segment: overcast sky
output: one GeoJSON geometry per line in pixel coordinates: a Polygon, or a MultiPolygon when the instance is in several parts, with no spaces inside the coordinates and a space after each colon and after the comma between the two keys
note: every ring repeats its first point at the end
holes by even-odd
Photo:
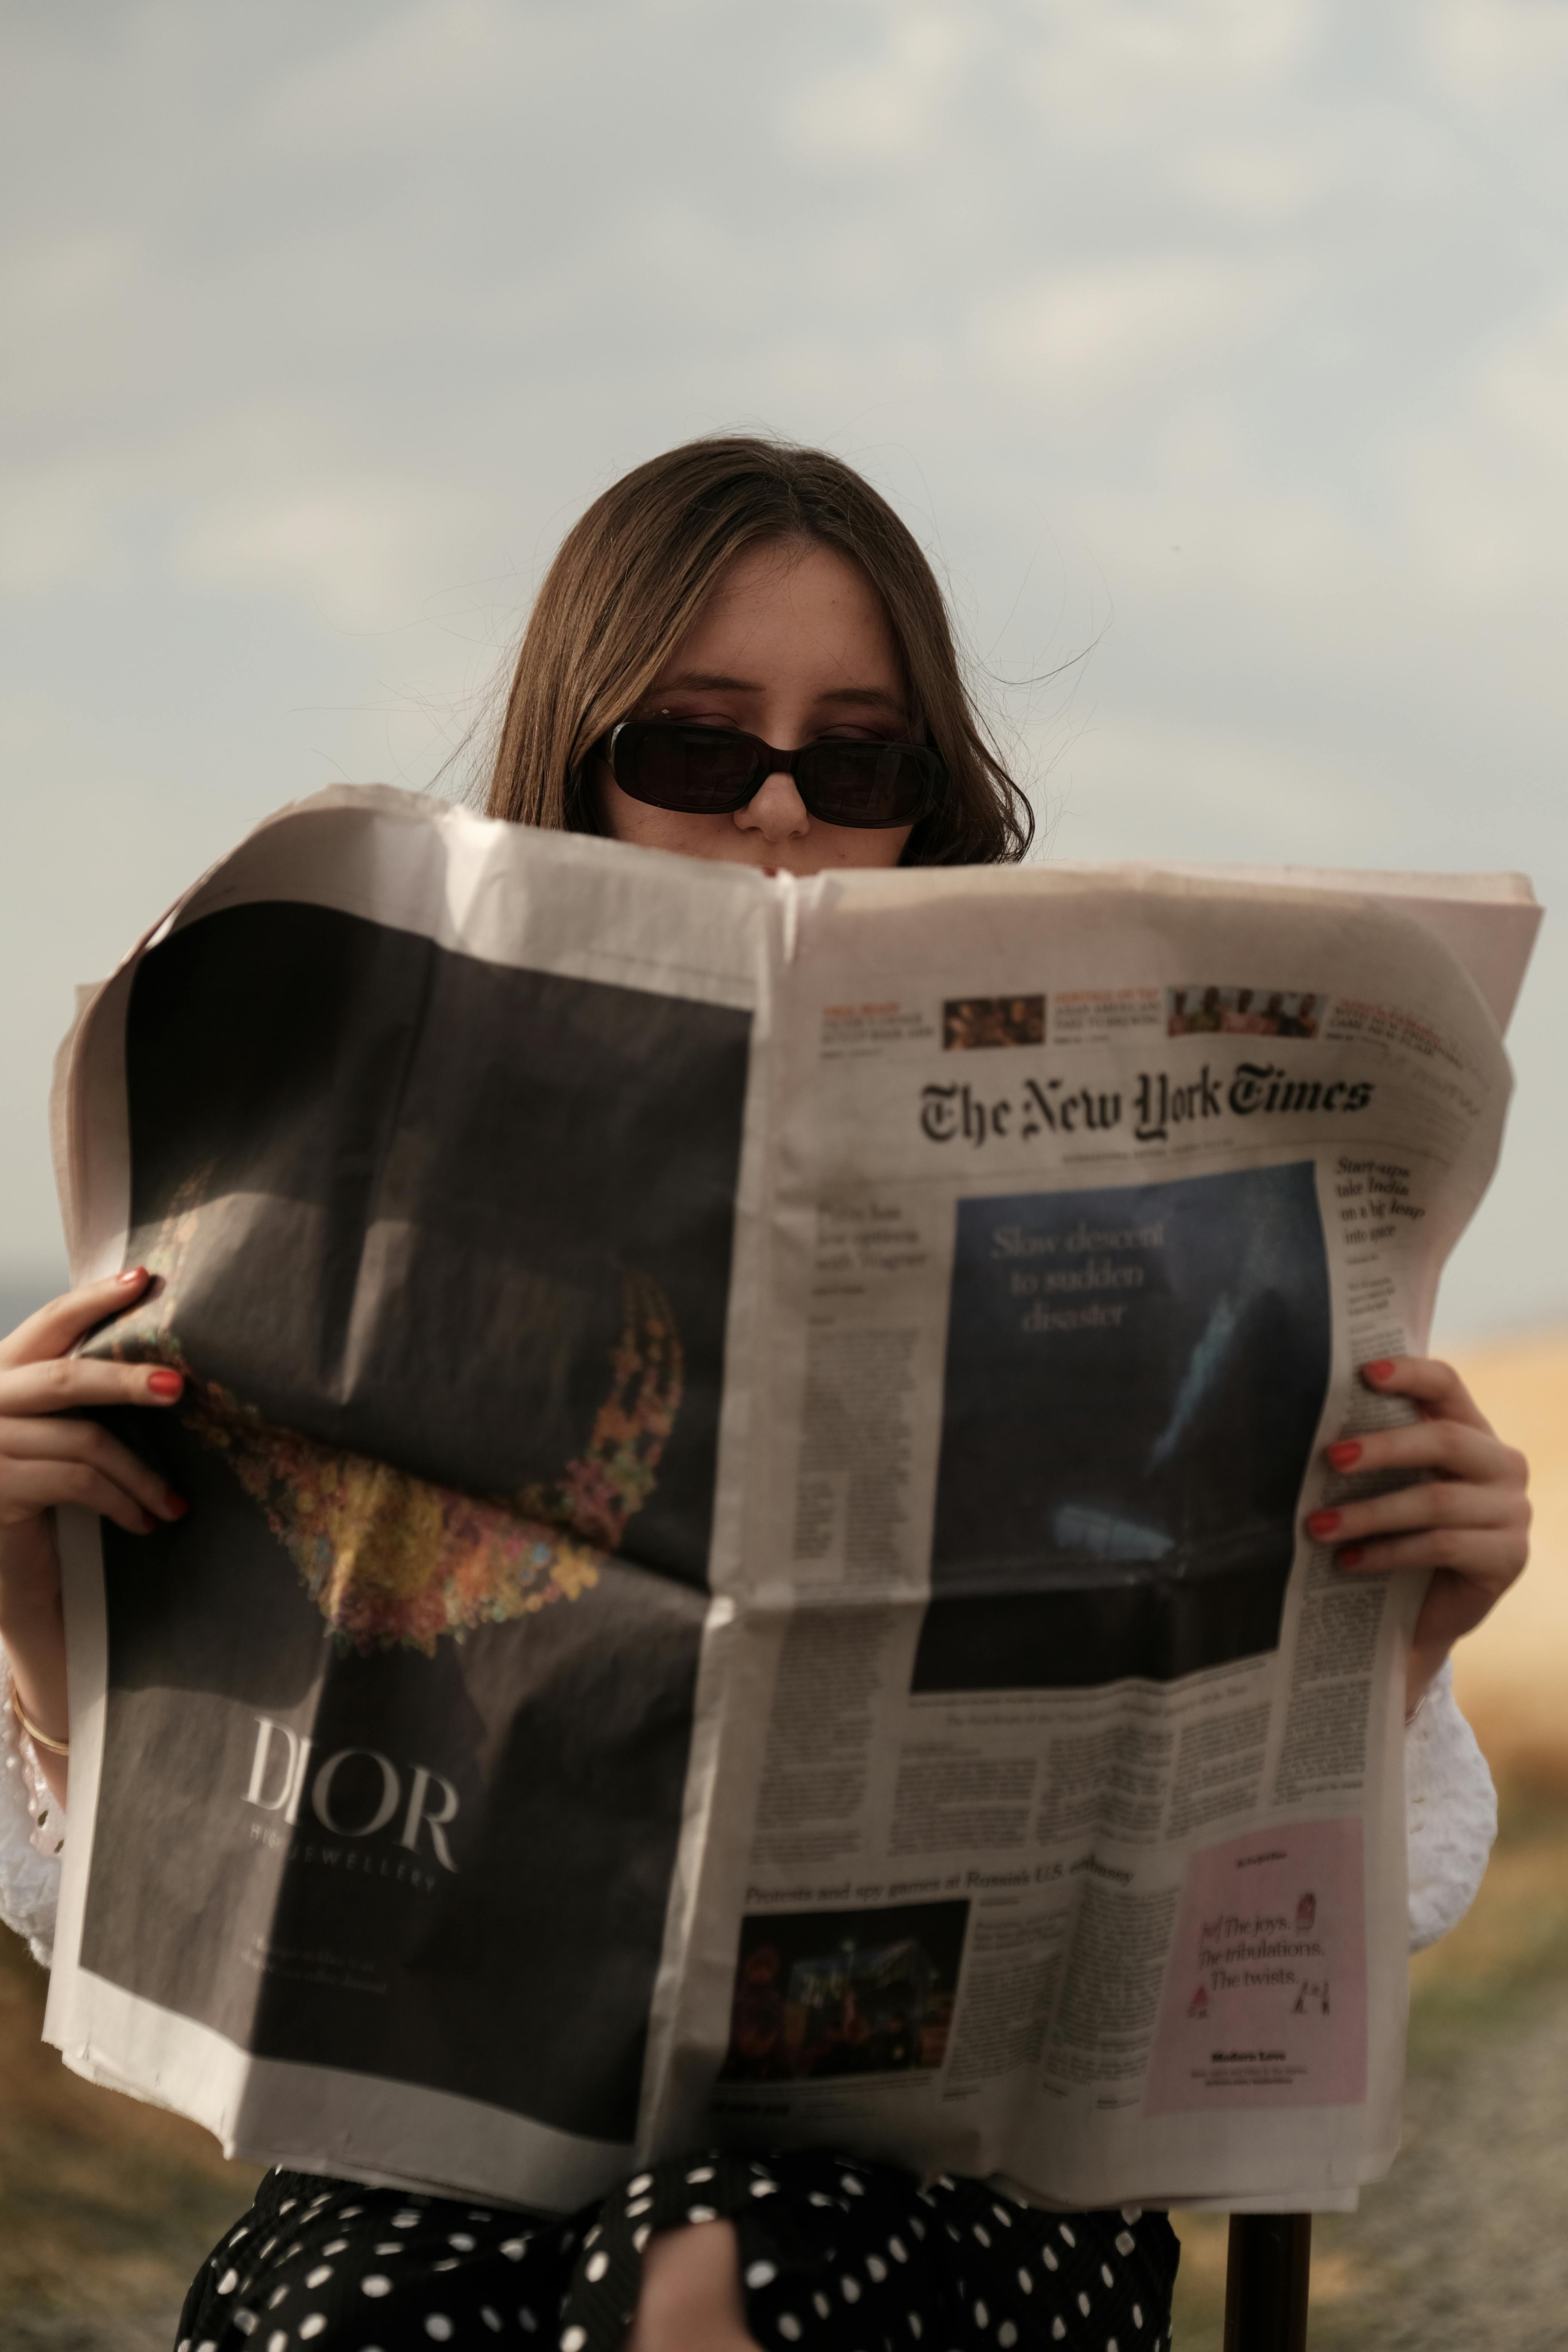
{"type": "MultiPolygon", "coordinates": [[[[1549,904],[1568,899],[1568,5],[1545,0],[273,0],[258,8],[9,0],[0,86],[7,425],[1,460],[0,1292],[47,1291],[61,1263],[43,1118],[48,1063],[77,981],[101,977],[166,901],[264,813],[335,779],[427,783],[480,710],[558,537],[599,488],[657,449],[712,428],[763,426],[838,449],[890,494],[942,567],[974,654],[1004,681],[996,691],[1058,854],[1528,870],[1549,904]]],[[[1559,1235],[1568,955],[1550,919],[1512,1040],[1521,1086],[1502,1174],[1453,1266],[1441,1321],[1461,1333],[1568,1317],[1568,1257],[1559,1235]]]]}

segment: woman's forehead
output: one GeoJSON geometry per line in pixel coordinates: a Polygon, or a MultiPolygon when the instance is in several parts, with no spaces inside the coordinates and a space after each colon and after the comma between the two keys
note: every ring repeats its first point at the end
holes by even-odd
{"type": "Polygon", "coordinates": [[[763,690],[784,669],[819,676],[823,692],[846,699],[902,705],[900,667],[891,630],[879,597],[861,568],[837,551],[815,542],[786,542],[746,550],[717,581],[690,628],[660,673],[660,686],[740,692],[763,690]]]}

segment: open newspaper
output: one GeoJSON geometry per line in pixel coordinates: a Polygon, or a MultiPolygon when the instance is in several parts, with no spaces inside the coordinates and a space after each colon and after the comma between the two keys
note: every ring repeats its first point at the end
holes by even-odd
{"type": "Polygon", "coordinates": [[[1425,1341],[1438,1270],[1493,1170],[1510,1080],[1500,1039],[1538,915],[1520,881],[1058,867],[779,877],[489,823],[413,794],[335,789],[267,823],[182,900],[84,1010],[60,1064],[56,1136],[76,1276],[145,1261],[159,1278],[90,1348],[183,1370],[183,1405],[120,1423],[193,1507],[149,1538],[64,1514],[72,1700],[70,1826],[47,2032],[79,2071],[184,2111],[248,2158],[562,2210],[603,2191],[637,2158],[700,2143],[822,2145],[1004,2180],[1064,2207],[1203,2198],[1310,2207],[1343,2202],[1394,2153],[1406,1994],[1401,1672],[1420,1580],[1350,1578],[1304,1536],[1303,1513],[1357,1489],[1325,1470],[1323,1444],[1390,1417],[1356,1367],[1425,1341]]]}

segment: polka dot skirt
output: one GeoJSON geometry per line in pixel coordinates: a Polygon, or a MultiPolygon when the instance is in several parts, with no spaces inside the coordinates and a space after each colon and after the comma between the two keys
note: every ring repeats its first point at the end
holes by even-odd
{"type": "Polygon", "coordinates": [[[251,2209],[225,2238],[193,2284],[181,2317],[177,2352],[426,2352],[432,2346],[532,2345],[542,2352],[618,2352],[638,2299],[643,2252],[655,2231],[723,2218],[736,2225],[749,2332],[767,2352],[806,2344],[826,2352],[970,2352],[970,2347],[1065,2347],[1065,2352],[1169,2352],[1171,2297],[1180,2250],[1165,2216],[1132,2209],[1059,2217],[1022,2205],[974,2180],[940,2179],[925,2188],[897,2169],[808,2151],[758,2159],[708,2152],[643,2170],[600,2204],[565,2221],[278,2171],[268,2175],[251,2209]]]}

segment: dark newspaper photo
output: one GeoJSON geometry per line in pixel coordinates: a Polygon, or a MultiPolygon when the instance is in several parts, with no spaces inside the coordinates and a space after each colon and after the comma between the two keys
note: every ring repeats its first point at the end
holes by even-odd
{"type": "Polygon", "coordinates": [[[1160,1682],[1274,1648],[1295,1549],[1294,1513],[1330,1376],[1331,1312],[1325,1244],[1311,1161],[1137,1185],[958,1202],[930,1607],[918,1656],[914,1687],[925,1691],[1090,1685],[1132,1673],[1160,1682]]]}
{"type": "Polygon", "coordinates": [[[152,950],[136,974],[127,1036],[134,1253],[159,1276],[146,1304],[96,1344],[193,1373],[191,1407],[135,1435],[193,1507],[153,1549],[105,1523],[110,1683],[103,1786],[82,1958],[107,1980],[216,2029],[248,2052],[432,2085],[605,2140],[631,2138],[685,1781],[705,1574],[749,1016],[725,1008],[478,961],[409,933],[311,905],[257,904],[208,915],[152,950]]]}

